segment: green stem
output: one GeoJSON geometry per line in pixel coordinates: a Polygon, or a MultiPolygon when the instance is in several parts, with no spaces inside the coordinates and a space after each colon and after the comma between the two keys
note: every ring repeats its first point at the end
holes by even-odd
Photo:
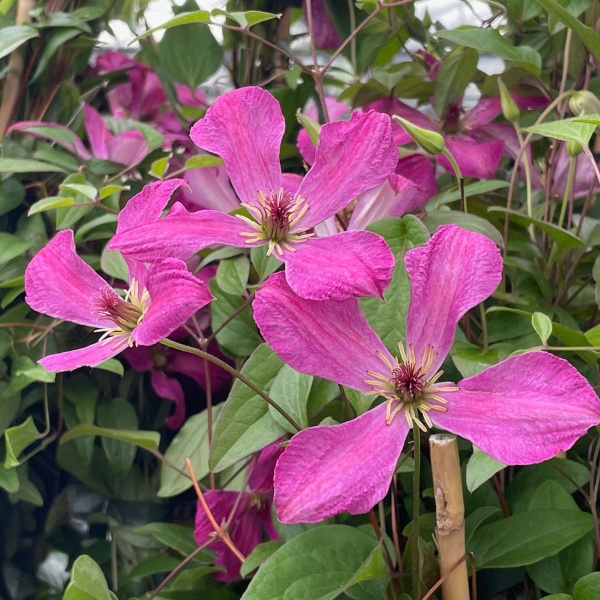
{"type": "Polygon", "coordinates": [[[420,500],[420,428],[415,424],[413,424],[414,458],[413,491],[413,519],[411,552],[412,564],[411,572],[412,584],[412,593],[415,600],[420,600],[420,583],[419,536],[419,522],[420,500]]]}
{"type": "Polygon", "coordinates": [[[488,331],[487,324],[487,317],[483,303],[481,303],[480,306],[481,329],[482,333],[482,337],[483,349],[487,351],[489,343],[488,331]]]}
{"type": "MultiPolygon", "coordinates": [[[[529,159],[526,152],[521,154],[521,158],[525,172],[526,180],[526,208],[528,217],[532,218],[532,184],[530,167],[529,163],[529,159]]],[[[525,147],[524,138],[517,124],[513,123],[518,140],[521,147],[525,147]]],[[[531,239],[535,244],[535,232],[532,224],[529,224],[528,231],[531,239]]]]}
{"type": "Polygon", "coordinates": [[[467,204],[464,187],[464,179],[458,164],[449,150],[445,148],[442,153],[450,162],[455,174],[459,188],[461,204],[461,208],[464,213],[468,212],[467,208],[467,204]]]}
{"type": "Polygon", "coordinates": [[[159,343],[177,350],[195,355],[208,361],[218,366],[241,381],[267,402],[271,406],[276,410],[299,432],[302,428],[292,417],[257,386],[238,371],[223,361],[205,351],[182,344],[164,337],[159,343]]]}
{"type": "Polygon", "coordinates": [[[570,159],[569,169],[561,209],[558,222],[558,226],[562,227],[564,220],[565,215],[571,193],[572,186],[574,179],[575,172],[577,160],[577,156],[571,156],[570,159]]]}

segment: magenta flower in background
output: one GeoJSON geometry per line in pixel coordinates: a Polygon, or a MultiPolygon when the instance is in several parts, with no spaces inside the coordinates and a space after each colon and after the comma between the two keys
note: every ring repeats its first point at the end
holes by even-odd
{"type": "MultiPolygon", "coordinates": [[[[311,4],[312,12],[313,34],[315,44],[320,48],[326,50],[331,50],[336,49],[342,44],[342,40],[335,26],[327,6],[326,0],[312,0],[311,4]]],[[[306,1],[304,0],[302,4],[302,10],[306,16],[306,1]]]]}
{"type": "MultiPolygon", "coordinates": [[[[397,115],[424,129],[443,133],[446,146],[457,162],[463,176],[481,179],[490,179],[494,177],[503,154],[515,158],[519,145],[514,128],[508,123],[491,123],[502,112],[500,98],[483,98],[470,110],[464,111],[461,101],[450,105],[446,115],[442,120],[430,117],[395,98],[388,98],[373,102],[366,107],[381,111],[391,115],[397,115]]],[[[520,109],[538,108],[547,104],[547,100],[543,98],[531,98],[511,95],[520,109]]],[[[396,144],[401,145],[412,142],[412,138],[401,126],[396,124],[394,138],[396,144]]],[[[434,160],[450,173],[454,173],[451,164],[445,156],[439,154],[434,160]]]]}
{"type": "MultiPolygon", "coordinates": [[[[98,56],[96,62],[96,69],[101,74],[124,70],[126,71],[128,80],[113,87],[107,92],[107,96],[112,115],[119,118],[132,118],[136,120],[153,124],[165,137],[166,144],[170,146],[173,141],[179,141],[186,142],[188,138],[181,123],[171,107],[166,94],[158,77],[151,67],[117,51],[108,51],[98,56]]],[[[200,90],[190,90],[187,86],[180,84],[175,84],[175,91],[179,103],[200,108],[208,105],[207,99],[200,90]]]]}
{"type": "Polygon", "coordinates": [[[222,157],[233,186],[249,215],[229,215],[208,209],[187,215],[182,207],[163,219],[117,234],[108,246],[138,260],[150,261],[158,257],[186,258],[211,244],[223,244],[246,248],[267,244],[270,253],[285,262],[287,282],[302,297],[314,299],[342,299],[354,295],[381,295],[389,282],[393,268],[393,256],[382,237],[370,232],[352,231],[325,238],[314,238],[313,228],[348,204],[363,192],[380,184],[397,164],[397,153],[391,138],[391,123],[389,117],[373,111],[366,113],[355,112],[348,122],[328,123],[322,127],[314,165],[304,178],[295,195],[286,190],[280,168],[279,151],[285,125],[279,104],[273,96],[260,88],[249,87],[231,91],[218,98],[203,118],[192,129],[191,138],[199,146],[222,157]]]}
{"type": "Polygon", "coordinates": [[[67,150],[83,161],[98,158],[112,161],[130,167],[137,165],[148,153],[148,144],[144,136],[138,131],[128,131],[115,135],[109,131],[97,110],[84,102],[83,106],[84,116],[84,126],[91,151],[87,149],[79,137],[68,128],[59,124],[40,121],[25,121],[19,122],[10,127],[7,133],[15,131],[38,138],[51,140],[67,150]]]}
{"type": "MultiPolygon", "coordinates": [[[[427,202],[435,193],[437,189],[433,165],[430,160],[421,155],[415,154],[398,161],[395,172],[390,174],[382,184],[371,190],[364,192],[355,205],[343,210],[343,214],[349,213],[347,224],[347,230],[356,230],[363,229],[381,219],[392,217],[401,217],[410,212],[423,208],[427,202]]],[[[314,228],[318,236],[334,235],[338,230],[337,217],[331,217],[314,228]]]]}
{"type": "MultiPolygon", "coordinates": [[[[229,535],[236,546],[244,556],[248,556],[257,545],[262,542],[265,534],[269,540],[279,540],[280,538],[273,525],[271,510],[273,491],[273,470],[282,450],[277,442],[262,450],[257,460],[248,467],[249,476],[248,483],[249,492],[210,490],[204,493],[204,497],[217,523],[227,522],[229,535]]],[[[225,572],[214,573],[215,578],[222,581],[232,581],[240,578],[239,570],[241,563],[222,541],[216,540],[208,546],[216,552],[215,564],[225,567],[225,572]]],[[[214,533],[213,529],[201,504],[198,501],[194,535],[199,546],[206,544],[214,533]]]]}
{"type": "Polygon", "coordinates": [[[58,233],[30,262],[25,273],[26,302],[36,311],[59,319],[93,327],[103,334],[100,341],[87,347],[45,357],[39,361],[48,371],[68,371],[83,366],[95,366],[134,345],[150,346],[169,335],[189,319],[196,311],[210,302],[212,297],[207,285],[190,273],[182,261],[174,259],[159,259],[148,269],[138,264],[135,273],[130,273],[130,288],[123,297],[116,291],[76,254],[72,230],[65,230],[58,233]]]}
{"type": "MultiPolygon", "coordinates": [[[[166,425],[173,430],[179,429],[183,425],[186,415],[185,396],[181,383],[173,376],[179,374],[191,378],[202,390],[206,390],[205,361],[197,356],[158,344],[150,347],[144,346],[135,346],[127,348],[124,352],[124,356],[134,369],[139,372],[149,372],[151,385],[158,396],[174,402],[175,407],[172,415],[165,420],[166,425]]],[[[221,392],[230,383],[231,377],[224,370],[209,362],[208,369],[212,394],[221,392]]],[[[228,360],[221,355],[216,345],[212,345],[208,350],[213,355],[223,360],[228,360]]]]}
{"type": "Polygon", "coordinates": [[[565,360],[541,351],[514,356],[456,384],[444,382],[439,368],[451,348],[459,318],[494,292],[501,279],[502,257],[493,242],[482,235],[451,225],[441,227],[426,245],[406,252],[405,262],[411,285],[411,298],[407,316],[405,344],[399,343],[399,356],[392,356],[361,314],[357,300],[311,302],[296,296],[279,273],[272,276],[255,296],[254,315],[263,336],[282,359],[299,372],[323,377],[363,392],[383,396],[386,401],[351,421],[337,425],[311,427],[295,435],[279,460],[275,472],[275,505],[280,520],[285,523],[316,522],[345,511],[355,514],[366,512],[386,495],[406,436],[414,423],[423,429],[434,425],[466,438],[493,457],[507,464],[521,465],[541,462],[568,448],[590,427],[600,422],[600,400],[584,377],[565,360]]]}

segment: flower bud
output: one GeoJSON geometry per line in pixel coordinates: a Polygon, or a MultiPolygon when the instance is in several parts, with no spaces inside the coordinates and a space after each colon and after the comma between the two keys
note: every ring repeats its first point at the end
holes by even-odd
{"type": "Polygon", "coordinates": [[[591,92],[587,90],[581,90],[572,95],[569,101],[569,109],[575,116],[586,115],[600,115],[600,100],[591,92]]]}
{"type": "Polygon", "coordinates": [[[319,140],[319,136],[321,127],[317,122],[311,119],[305,115],[301,113],[300,108],[296,112],[296,116],[297,120],[301,126],[305,129],[309,136],[314,146],[317,146],[319,140]]]}
{"type": "Polygon", "coordinates": [[[510,122],[515,122],[519,119],[520,111],[515,101],[514,101],[505,85],[499,77],[497,81],[500,93],[502,112],[505,119],[510,122]]]}
{"type": "Polygon", "coordinates": [[[435,155],[441,154],[445,149],[445,145],[443,137],[439,133],[419,127],[398,116],[394,115],[393,118],[399,123],[418,145],[422,147],[427,153],[435,155]]]}
{"type": "Polygon", "coordinates": [[[572,157],[577,157],[583,150],[583,149],[582,145],[578,142],[574,140],[572,140],[567,142],[567,153],[572,157]]]}

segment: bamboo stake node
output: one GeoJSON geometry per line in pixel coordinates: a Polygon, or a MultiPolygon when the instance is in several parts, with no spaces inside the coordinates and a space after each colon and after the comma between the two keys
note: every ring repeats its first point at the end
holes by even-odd
{"type": "Polygon", "coordinates": [[[461,560],[465,555],[464,505],[458,448],[455,436],[447,434],[434,434],[429,438],[436,510],[436,534],[439,556],[440,574],[444,579],[441,586],[443,600],[469,600],[468,574],[466,560],[461,560]]]}

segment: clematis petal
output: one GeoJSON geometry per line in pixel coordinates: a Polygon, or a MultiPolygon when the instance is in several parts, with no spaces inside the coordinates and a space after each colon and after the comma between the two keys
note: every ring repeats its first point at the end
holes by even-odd
{"type": "Polygon", "coordinates": [[[141,191],[130,199],[119,214],[116,233],[118,234],[129,229],[136,228],[146,223],[150,223],[157,220],[168,203],[173,193],[182,185],[187,182],[183,179],[174,179],[159,181],[144,186],[141,191]]]}
{"type": "Polygon", "coordinates": [[[469,111],[461,119],[463,129],[469,130],[480,127],[494,120],[502,111],[501,104],[501,100],[498,96],[491,98],[483,98],[469,111]]]}
{"type": "Polygon", "coordinates": [[[274,469],[277,461],[284,449],[281,445],[280,440],[264,448],[260,453],[255,463],[251,463],[249,470],[248,486],[254,493],[269,494],[273,493],[273,479],[274,469]]]}
{"type": "MultiPolygon", "coordinates": [[[[342,44],[342,40],[336,28],[332,18],[328,10],[326,0],[313,0],[311,5],[313,22],[313,29],[312,33],[315,43],[319,48],[327,50],[333,50],[337,48],[342,44]]],[[[302,4],[302,10],[306,15],[306,0],[302,4]]]]}
{"type": "Polygon", "coordinates": [[[393,173],[388,176],[386,181],[376,188],[364,193],[355,209],[349,222],[348,229],[362,229],[379,220],[388,217],[400,217],[407,213],[424,206],[428,198],[421,188],[411,180],[393,173]]]}
{"type": "Polygon", "coordinates": [[[429,199],[436,193],[438,188],[435,175],[435,168],[433,162],[424,156],[418,154],[414,154],[399,160],[395,170],[395,173],[412,181],[423,190],[423,194],[429,199]]]}
{"type": "Polygon", "coordinates": [[[150,296],[150,305],[145,314],[142,321],[132,332],[131,336],[136,343],[146,346],[152,345],[170,334],[183,324],[201,308],[210,302],[213,298],[207,285],[188,271],[187,267],[184,262],[176,259],[160,259],[154,262],[147,275],[147,289],[150,296]]]}
{"type": "MultiPolygon", "coordinates": [[[[313,166],[316,154],[316,147],[313,143],[308,133],[305,129],[301,129],[298,135],[297,146],[303,159],[307,164],[313,166]]],[[[325,103],[327,107],[328,116],[331,121],[335,121],[344,115],[350,112],[348,105],[332,97],[325,97],[325,103]]],[[[304,111],[306,116],[314,121],[319,121],[319,112],[317,104],[313,102],[304,111]]]]}
{"type": "Polygon", "coordinates": [[[392,360],[384,345],[367,323],[360,310],[357,300],[353,298],[340,302],[328,300],[318,302],[302,299],[293,292],[286,281],[284,273],[273,274],[257,293],[253,305],[255,320],[264,338],[283,361],[299,372],[322,377],[362,391],[371,389],[370,385],[364,383],[364,379],[369,379],[368,370],[380,373],[390,372],[385,363],[378,355],[379,351],[388,361],[392,360]]]}
{"type": "Polygon", "coordinates": [[[84,120],[85,128],[88,139],[93,155],[98,158],[108,159],[107,141],[112,135],[104,123],[99,113],[86,102],[83,106],[84,112],[84,120]]]}
{"type": "Polygon", "coordinates": [[[166,426],[173,430],[179,429],[185,421],[186,411],[184,393],[180,383],[176,379],[168,377],[163,371],[151,370],[151,384],[158,396],[165,398],[174,402],[175,406],[173,414],[165,420],[166,426]]]}
{"type": "Polygon", "coordinates": [[[281,258],[286,264],[286,276],[291,288],[301,297],[312,300],[343,300],[352,296],[382,296],[391,278],[395,262],[394,256],[382,237],[372,232],[362,231],[347,231],[329,237],[312,238],[301,244],[297,245],[294,252],[285,251],[281,258]]]}
{"type": "Polygon", "coordinates": [[[279,520],[284,523],[317,522],[340,513],[361,514],[367,512],[386,495],[403,445],[409,429],[405,418],[395,418],[390,425],[386,425],[386,404],[382,404],[352,420],[338,425],[311,427],[296,434],[277,462],[274,480],[274,503],[279,520]]]}
{"type": "MultiPolygon", "coordinates": [[[[504,142],[500,140],[480,143],[467,136],[458,136],[450,136],[446,138],[446,146],[453,156],[459,166],[463,177],[470,177],[480,179],[492,179],[495,175],[503,153],[504,142]]],[[[443,154],[436,157],[437,162],[447,171],[453,175],[454,171],[448,159],[443,154]]]]}
{"type": "Polygon", "coordinates": [[[447,392],[442,395],[448,401],[446,413],[431,411],[430,416],[435,425],[471,440],[482,450],[496,459],[510,465],[530,464],[544,461],[569,448],[590,428],[600,423],[600,400],[584,377],[567,361],[545,352],[538,351],[511,357],[470,378],[460,381],[458,392],[447,392]]]}
{"type": "Polygon", "coordinates": [[[248,238],[241,235],[243,233],[257,233],[252,226],[241,219],[216,211],[205,210],[190,214],[182,213],[178,209],[177,214],[171,214],[155,222],[145,224],[114,236],[108,245],[108,249],[119,250],[124,254],[141,261],[150,262],[157,259],[170,257],[185,259],[189,258],[198,251],[213,244],[222,244],[245,248],[261,245],[265,242],[246,242],[248,238]]]}
{"type": "Polygon", "coordinates": [[[283,173],[281,177],[281,185],[284,191],[288,193],[293,196],[297,193],[303,179],[303,176],[293,173],[283,173]]]}
{"type": "Polygon", "coordinates": [[[66,230],[58,233],[31,261],[25,271],[26,302],[36,311],[59,319],[93,327],[111,327],[115,324],[109,319],[98,314],[98,307],[95,300],[99,294],[108,284],[88,265],[76,254],[72,230],[66,230]]]}
{"type": "MultiPolygon", "coordinates": [[[[124,356],[130,364],[133,369],[140,372],[149,371],[154,368],[153,353],[153,348],[152,351],[149,347],[143,346],[133,346],[127,348],[124,352],[124,356]]],[[[166,352],[167,348],[163,346],[163,347],[166,352]]]]}
{"type": "Polygon", "coordinates": [[[281,142],[285,127],[285,123],[279,103],[270,93],[258,87],[247,87],[231,91],[217,98],[207,111],[205,116],[192,127],[190,134],[192,141],[201,148],[218,155],[222,158],[234,188],[243,202],[256,203],[257,192],[261,190],[266,192],[279,190],[281,183],[281,174],[279,158],[281,142]]]}
{"type": "Polygon", "coordinates": [[[349,121],[341,121],[328,123],[322,126],[314,164],[304,179],[297,194],[305,199],[309,207],[308,213],[298,222],[298,228],[310,228],[336,213],[362,193],[379,185],[395,167],[398,159],[397,151],[391,137],[391,121],[388,116],[374,111],[367,113],[355,111],[349,121]]]}
{"type": "Polygon", "coordinates": [[[437,355],[428,373],[433,374],[440,366],[451,347],[459,319],[468,311],[493,293],[500,282],[502,270],[502,258],[496,245],[488,238],[480,234],[462,229],[454,225],[441,226],[424,246],[407,251],[405,261],[411,284],[411,297],[407,317],[406,335],[407,343],[411,344],[419,363],[427,346],[431,346],[437,355]]]}
{"type": "MultiPolygon", "coordinates": [[[[205,360],[191,354],[174,350],[169,350],[167,362],[164,370],[169,373],[180,373],[191,378],[204,390],[206,389],[205,368],[205,360]]],[[[208,369],[212,391],[215,393],[223,389],[231,380],[231,376],[221,368],[209,362],[208,369]]],[[[211,354],[222,360],[228,361],[228,359],[220,353],[217,344],[211,344],[208,349],[211,354]]]]}
{"type": "Polygon", "coordinates": [[[107,159],[126,166],[132,167],[138,164],[148,153],[148,143],[142,134],[137,131],[127,131],[111,137],[106,141],[107,155],[107,159]]]}
{"type": "Polygon", "coordinates": [[[184,177],[190,188],[181,190],[186,201],[195,210],[200,209],[208,209],[228,213],[240,208],[240,202],[231,185],[226,171],[223,166],[200,168],[187,170],[184,177]]]}
{"type": "Polygon", "coordinates": [[[89,346],[83,348],[47,356],[38,361],[47,371],[58,372],[71,371],[84,366],[95,367],[106,360],[115,356],[127,347],[127,336],[119,336],[100,341],[89,346]]]}

